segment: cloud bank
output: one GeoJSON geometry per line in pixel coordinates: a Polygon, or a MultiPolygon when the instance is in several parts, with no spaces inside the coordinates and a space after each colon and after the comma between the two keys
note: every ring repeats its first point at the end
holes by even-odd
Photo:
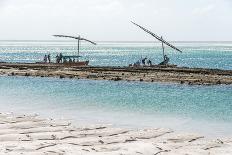
{"type": "Polygon", "coordinates": [[[232,24],[232,6],[230,0],[197,0],[193,1],[179,0],[92,0],[6,0],[0,0],[0,18],[1,22],[0,35],[0,40],[13,39],[27,39],[25,40],[36,39],[42,40],[52,39],[51,34],[69,34],[73,35],[80,34],[94,40],[109,40],[113,41],[117,40],[132,41],[144,40],[149,41],[154,39],[145,34],[137,28],[133,26],[130,22],[130,19],[146,27],[160,35],[162,35],[169,40],[225,40],[232,40],[231,30],[232,24]]]}

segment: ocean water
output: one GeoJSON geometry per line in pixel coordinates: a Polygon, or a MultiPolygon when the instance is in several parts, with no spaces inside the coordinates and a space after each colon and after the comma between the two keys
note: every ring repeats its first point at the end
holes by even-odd
{"type": "MultiPolygon", "coordinates": [[[[0,76],[0,112],[10,112],[31,114],[36,113],[44,117],[62,118],[72,120],[75,124],[79,125],[95,123],[105,124],[109,123],[117,126],[131,128],[137,128],[162,127],[171,128],[179,132],[196,132],[211,137],[221,137],[228,136],[232,137],[232,87],[229,85],[207,86],[194,86],[166,83],[154,83],[102,81],[83,80],[73,79],[18,77],[0,76]]],[[[81,49],[86,52],[81,52],[86,58],[90,60],[92,65],[109,65],[124,66],[139,59],[142,56],[146,56],[157,62],[162,61],[161,50],[158,43],[144,43],[101,43],[95,47],[84,44],[81,49]]],[[[169,56],[172,62],[181,66],[198,67],[205,67],[227,69],[232,69],[232,43],[175,43],[185,52],[182,54],[170,51],[169,56]]],[[[41,60],[44,54],[50,53],[55,56],[58,51],[71,55],[77,49],[74,42],[5,42],[0,42],[0,58],[2,61],[17,62],[35,62],[41,60]]]]}
{"type": "MultiPolygon", "coordinates": [[[[118,66],[128,66],[128,64],[133,63],[140,59],[144,57],[151,59],[154,64],[159,64],[162,60],[162,51],[160,43],[156,42],[152,42],[148,43],[145,42],[141,43],[115,43],[99,42],[97,46],[92,45],[84,43],[81,44],[81,50],[80,55],[82,55],[84,59],[90,60],[90,65],[118,66]]],[[[232,69],[232,42],[178,42],[176,43],[172,43],[183,51],[183,53],[176,52],[166,46],[166,53],[170,59],[170,63],[176,64],[180,66],[193,67],[215,68],[224,69],[232,69]]],[[[51,41],[43,41],[45,42],[37,41],[28,42],[12,41],[0,41],[0,61],[15,62],[33,62],[42,61],[44,55],[50,53],[54,61],[56,55],[61,52],[65,55],[75,55],[77,50],[77,42],[51,41]]]]}
{"type": "Polygon", "coordinates": [[[36,113],[42,116],[47,117],[70,119],[79,124],[98,123],[102,124],[111,123],[116,126],[133,128],[156,127],[164,127],[171,128],[178,131],[195,132],[209,136],[232,136],[232,87],[223,85],[219,86],[193,86],[174,84],[151,83],[102,81],[50,78],[14,77],[1,76],[0,79],[0,106],[1,112],[10,112],[31,114],[36,113]]]}

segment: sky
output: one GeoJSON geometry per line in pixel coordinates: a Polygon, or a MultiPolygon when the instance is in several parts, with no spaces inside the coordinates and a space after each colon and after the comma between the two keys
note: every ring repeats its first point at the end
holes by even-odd
{"type": "Polygon", "coordinates": [[[154,38],[133,25],[130,21],[136,22],[167,40],[174,41],[232,41],[232,0],[0,0],[0,40],[51,40],[58,39],[50,36],[54,34],[79,35],[94,41],[153,41],[154,38]]]}

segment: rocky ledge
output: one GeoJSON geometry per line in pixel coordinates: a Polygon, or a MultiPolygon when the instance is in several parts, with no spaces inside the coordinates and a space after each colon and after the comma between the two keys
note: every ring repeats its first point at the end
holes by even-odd
{"type": "Polygon", "coordinates": [[[78,67],[66,66],[54,64],[42,64],[10,63],[0,63],[0,75],[19,76],[31,76],[48,77],[71,78],[85,79],[100,80],[109,80],[118,81],[122,80],[127,81],[153,82],[167,82],[183,84],[196,85],[215,85],[224,84],[228,85],[232,84],[232,71],[230,70],[209,69],[199,68],[192,68],[169,66],[163,66],[141,67],[137,68],[131,67],[105,67],[101,66],[97,67],[90,66],[84,67],[78,67]]]}

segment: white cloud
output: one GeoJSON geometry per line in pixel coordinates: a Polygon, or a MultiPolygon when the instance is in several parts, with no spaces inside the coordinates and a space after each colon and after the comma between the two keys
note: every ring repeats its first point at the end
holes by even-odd
{"type": "Polygon", "coordinates": [[[209,13],[215,9],[215,6],[213,5],[208,5],[208,6],[197,8],[196,7],[193,11],[193,14],[199,15],[203,15],[209,13]]]}
{"type": "Polygon", "coordinates": [[[110,15],[118,15],[122,13],[124,9],[124,7],[121,2],[114,0],[116,1],[108,1],[105,3],[101,5],[96,5],[88,7],[90,8],[88,9],[92,11],[90,12],[96,12],[100,14],[109,15],[110,12],[110,15]]]}
{"type": "Polygon", "coordinates": [[[1,27],[0,32],[0,39],[53,39],[50,35],[55,33],[72,34],[82,34],[94,40],[153,40],[149,37],[132,25],[129,21],[133,20],[159,34],[161,34],[170,40],[232,40],[232,36],[228,33],[232,24],[231,17],[232,19],[232,12],[231,5],[228,5],[230,0],[196,0],[192,1],[180,0],[97,0],[4,0],[6,1],[0,0],[1,7],[0,12],[1,27]]]}

